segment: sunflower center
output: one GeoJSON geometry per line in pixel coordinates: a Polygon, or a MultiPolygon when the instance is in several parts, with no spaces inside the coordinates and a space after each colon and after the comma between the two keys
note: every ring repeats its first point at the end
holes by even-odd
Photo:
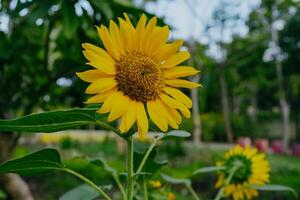
{"type": "Polygon", "coordinates": [[[144,102],[156,99],[163,90],[163,73],[159,62],[155,59],[149,56],[136,52],[131,52],[121,57],[121,58],[116,64],[116,72],[115,78],[118,84],[117,83],[118,90],[122,92],[133,100],[144,102]]]}
{"type": "Polygon", "coordinates": [[[252,161],[246,157],[242,155],[234,155],[227,160],[225,164],[227,170],[226,177],[230,175],[229,174],[230,169],[232,169],[236,162],[240,162],[242,164],[234,174],[232,178],[232,183],[239,184],[241,184],[247,181],[250,177],[252,173],[251,167],[252,165],[252,161]]]}

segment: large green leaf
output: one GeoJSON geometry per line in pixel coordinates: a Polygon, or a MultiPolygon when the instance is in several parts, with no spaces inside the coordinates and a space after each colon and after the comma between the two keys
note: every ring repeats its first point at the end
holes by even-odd
{"type": "Polygon", "coordinates": [[[250,185],[251,188],[263,191],[277,191],[282,192],[286,191],[287,192],[291,192],[296,199],[298,199],[298,195],[296,191],[293,189],[289,187],[281,185],[277,185],[269,184],[267,185],[250,185]]]}
{"type": "Polygon", "coordinates": [[[3,173],[16,173],[24,175],[34,175],[43,173],[55,170],[60,170],[64,169],[64,167],[61,161],[59,153],[54,149],[44,149],[39,151],[38,151],[17,159],[7,161],[1,164],[0,165],[0,174],[3,173]]]}
{"type": "Polygon", "coordinates": [[[76,108],[74,109],[58,111],[53,111],[34,114],[29,115],[19,118],[11,120],[0,120],[0,131],[13,131],[36,132],[53,132],[60,131],[76,127],[83,125],[96,123],[95,114],[96,108],[76,108]]]}
{"type": "Polygon", "coordinates": [[[206,173],[218,171],[223,170],[225,170],[225,167],[223,166],[213,166],[209,167],[205,167],[198,169],[193,172],[193,175],[200,173],[206,173]]]}
{"type": "Polygon", "coordinates": [[[189,179],[175,178],[165,174],[161,174],[161,177],[166,181],[172,184],[178,184],[191,185],[191,181],[189,179]]]}
{"type": "Polygon", "coordinates": [[[99,195],[99,193],[92,187],[86,184],[83,184],[83,185],[76,187],[62,195],[59,199],[60,200],[92,200],[98,197],[99,195]]]}

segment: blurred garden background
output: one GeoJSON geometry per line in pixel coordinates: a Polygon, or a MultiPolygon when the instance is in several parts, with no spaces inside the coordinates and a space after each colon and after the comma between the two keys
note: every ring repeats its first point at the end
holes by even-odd
{"type": "MultiPolygon", "coordinates": [[[[75,77],[75,72],[82,71],[88,68],[83,57],[81,43],[88,42],[102,46],[94,25],[108,24],[110,19],[116,20],[126,12],[135,24],[143,12],[150,18],[153,14],[159,17],[159,24],[170,25],[172,35],[168,40],[185,39],[184,48],[189,50],[191,57],[187,64],[193,66],[202,72],[191,79],[202,84],[202,88],[183,91],[193,99],[192,117],[182,123],[180,129],[186,130],[192,133],[192,137],[185,140],[171,139],[159,144],[157,159],[168,160],[169,164],[161,168],[161,171],[178,178],[184,178],[197,168],[215,164],[225,151],[236,143],[243,145],[251,144],[266,153],[271,163],[271,183],[290,186],[300,193],[300,13],[300,0],[42,0],[0,0],[0,119],[15,118],[35,112],[87,106],[83,103],[88,97],[84,92],[87,85],[75,77]]],[[[62,133],[28,135],[21,133],[0,133],[0,162],[46,147],[57,147],[67,160],[66,164],[99,182],[110,185],[111,179],[106,173],[100,174],[88,169],[80,158],[84,155],[91,157],[103,157],[113,166],[117,168],[124,163],[124,145],[111,134],[94,126],[90,126],[62,133]]],[[[44,200],[57,199],[67,191],[79,185],[79,180],[57,172],[53,174],[33,177],[22,177],[12,174],[0,176],[0,199],[27,200],[33,199],[44,200]]],[[[203,199],[212,199],[216,192],[214,188],[216,176],[212,174],[193,176],[193,186],[203,199]]],[[[288,193],[264,192],[258,199],[288,200],[292,198],[288,193]]],[[[173,186],[178,199],[185,199],[186,190],[179,186],[173,186]]],[[[140,142],[136,148],[144,149],[148,144],[140,142]]]]}

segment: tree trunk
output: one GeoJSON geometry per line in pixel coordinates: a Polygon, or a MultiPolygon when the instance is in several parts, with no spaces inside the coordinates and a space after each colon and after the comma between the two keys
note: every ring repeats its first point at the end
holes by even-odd
{"type": "Polygon", "coordinates": [[[231,124],[229,107],[227,90],[227,86],[225,78],[224,69],[224,67],[221,63],[219,74],[220,89],[221,95],[221,101],[223,116],[224,120],[224,124],[227,138],[227,141],[231,143],[233,142],[233,134],[231,124]]]}
{"type": "MultiPolygon", "coordinates": [[[[284,84],[282,68],[281,55],[280,48],[278,44],[278,32],[276,28],[274,27],[274,23],[272,23],[270,27],[271,27],[271,42],[272,40],[271,47],[273,49],[275,53],[274,58],[275,56],[275,61],[277,80],[277,86],[278,84],[280,107],[282,116],[283,134],[282,140],[283,144],[283,150],[284,152],[288,152],[289,147],[290,131],[290,110],[286,95],[284,88],[284,84]]],[[[272,8],[272,22],[276,22],[276,12],[279,1],[277,0],[274,4],[272,8]]]]}
{"type": "MultiPolygon", "coordinates": [[[[27,184],[26,183],[19,175],[13,174],[5,174],[0,176],[0,184],[2,188],[6,191],[10,198],[14,200],[32,200],[34,199],[27,184]]],[[[0,163],[10,159],[12,153],[16,145],[19,138],[19,135],[18,135],[11,133],[1,133],[0,136],[1,137],[0,142],[0,163]]]]}
{"type": "MultiPolygon", "coordinates": [[[[198,92],[198,88],[195,88],[191,90],[191,96],[193,104],[192,106],[193,120],[194,127],[193,132],[193,141],[195,145],[199,145],[201,142],[202,129],[201,126],[201,119],[199,109],[199,103],[198,92]]],[[[196,75],[192,80],[193,82],[197,82],[197,84],[200,80],[200,75],[196,75]]]]}

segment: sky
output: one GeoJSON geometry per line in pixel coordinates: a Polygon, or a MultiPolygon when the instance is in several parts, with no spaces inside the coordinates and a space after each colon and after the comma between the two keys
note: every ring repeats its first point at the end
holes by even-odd
{"type": "MultiPolygon", "coordinates": [[[[157,15],[161,17],[165,17],[165,21],[176,29],[172,32],[172,37],[177,38],[190,39],[194,39],[203,43],[208,43],[210,39],[205,32],[205,29],[207,25],[212,23],[212,16],[213,12],[218,5],[225,0],[159,0],[156,2],[151,2],[151,1],[146,4],[146,10],[157,15]]],[[[243,20],[247,19],[248,15],[253,8],[260,4],[260,0],[226,0],[224,1],[229,2],[235,5],[230,8],[231,14],[236,14],[240,16],[243,20]]],[[[243,22],[239,22],[232,29],[232,27],[225,31],[224,36],[224,41],[230,41],[232,33],[236,33],[244,36],[247,32],[247,28],[243,22]]],[[[211,35],[212,39],[217,39],[220,37],[215,31],[211,31],[211,35]]],[[[139,1],[135,1],[138,3],[139,1]]]]}

